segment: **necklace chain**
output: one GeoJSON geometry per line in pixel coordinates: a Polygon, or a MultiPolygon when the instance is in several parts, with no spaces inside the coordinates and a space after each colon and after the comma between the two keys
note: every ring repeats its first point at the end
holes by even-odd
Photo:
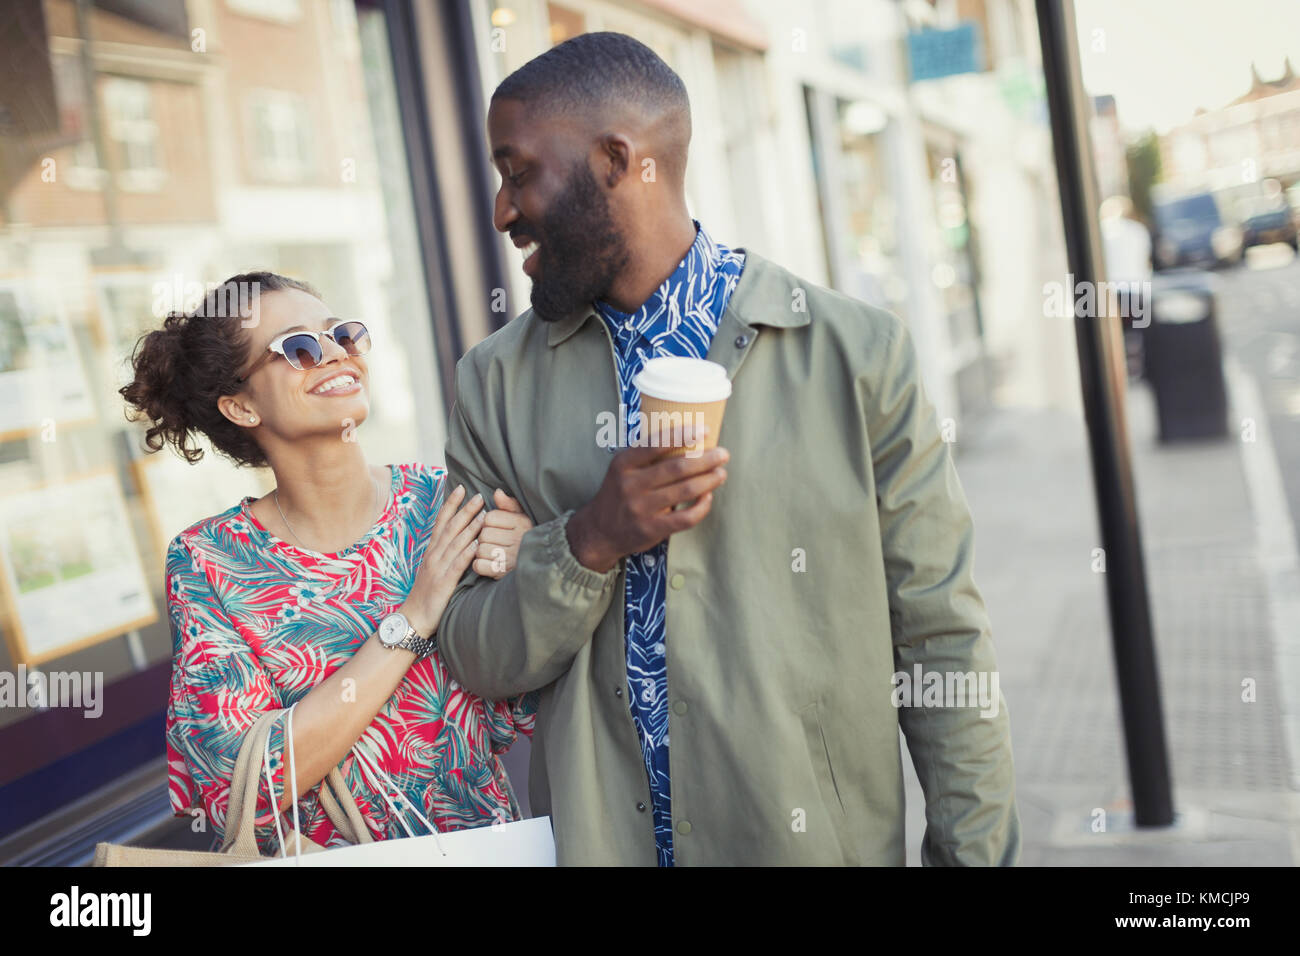
{"type": "MultiPolygon", "coordinates": [[[[273,492],[273,499],[282,520],[290,533],[300,546],[307,550],[311,550],[302,541],[292,528],[278,500],[278,486],[273,492]]],[[[375,510],[379,510],[380,498],[379,484],[372,478],[372,484],[375,490],[375,510]]]]}

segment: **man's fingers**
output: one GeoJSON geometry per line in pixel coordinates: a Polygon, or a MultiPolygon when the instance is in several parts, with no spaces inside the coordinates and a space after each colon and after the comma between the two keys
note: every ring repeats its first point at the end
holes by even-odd
{"type": "Polygon", "coordinates": [[[726,481],[727,475],[725,468],[719,467],[701,475],[697,475],[685,480],[657,488],[646,498],[656,512],[663,511],[683,502],[692,501],[707,493],[710,493],[726,481]]]}
{"type": "MultiPolygon", "coordinates": [[[[628,493],[643,493],[653,489],[657,489],[712,470],[729,461],[729,452],[724,448],[719,447],[695,456],[669,456],[666,449],[653,449],[654,457],[640,459],[632,457],[632,452],[624,452],[630,457],[624,466],[629,470],[626,475],[628,493]]],[[[647,449],[635,449],[634,452],[643,452],[647,449]]]]}
{"type": "Polygon", "coordinates": [[[625,450],[615,457],[617,462],[621,459],[626,467],[641,468],[669,455],[674,448],[692,447],[708,433],[708,425],[683,425],[679,422],[675,424],[661,419],[657,428],[646,424],[643,418],[642,443],[625,450]]]}
{"type": "Polygon", "coordinates": [[[729,452],[723,448],[714,448],[696,457],[684,456],[665,459],[644,470],[644,489],[660,489],[715,470],[729,461],[729,452]]]}
{"type": "Polygon", "coordinates": [[[689,507],[675,512],[671,512],[667,518],[670,533],[676,533],[691,528],[700,522],[708,514],[713,498],[711,491],[703,494],[696,503],[689,507]]]}

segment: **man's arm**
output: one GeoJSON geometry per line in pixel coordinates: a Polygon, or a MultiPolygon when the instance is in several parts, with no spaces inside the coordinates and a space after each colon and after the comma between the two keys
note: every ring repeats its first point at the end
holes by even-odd
{"type": "Polygon", "coordinates": [[[926,399],[911,338],[901,321],[890,315],[890,333],[877,380],[864,383],[889,599],[895,665],[911,679],[918,662],[924,673],[949,673],[973,674],[994,692],[987,717],[977,702],[936,708],[920,706],[920,688],[914,688],[912,705],[900,707],[900,723],[925,796],[927,825],[921,849],[923,865],[1014,865],[1019,858],[1020,834],[1007,709],[994,678],[997,666],[985,605],[973,579],[973,523],[947,447],[939,434],[933,406],[926,399]]]}
{"type": "MultiPolygon", "coordinates": [[[[459,682],[472,692],[497,701],[545,686],[564,673],[581,647],[590,640],[614,595],[618,566],[602,574],[580,565],[571,552],[564,529],[571,512],[530,529],[521,540],[516,568],[498,581],[468,571],[450,599],[438,629],[440,653],[459,682]]],[[[477,492],[490,502],[497,487],[526,504],[519,490],[502,478],[493,450],[503,455],[502,440],[484,444],[476,427],[490,428],[476,400],[478,379],[469,354],[457,363],[455,404],[452,410],[445,453],[451,488],[464,483],[468,498],[477,492]]]]}

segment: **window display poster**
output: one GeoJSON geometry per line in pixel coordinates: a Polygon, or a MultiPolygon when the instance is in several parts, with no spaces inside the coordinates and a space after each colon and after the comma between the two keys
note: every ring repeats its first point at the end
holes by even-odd
{"type": "Polygon", "coordinates": [[[105,343],[105,366],[114,390],[128,383],[133,377],[130,360],[140,337],[152,329],[161,328],[164,319],[154,316],[153,273],[133,271],[96,274],[94,279],[95,305],[105,343]]]}
{"type": "Polygon", "coordinates": [[[117,477],[107,472],[0,497],[0,580],[3,584],[3,603],[7,616],[5,630],[15,662],[34,665],[156,621],[157,614],[131,529],[117,477]]]}
{"type": "Polygon", "coordinates": [[[47,424],[94,420],[93,400],[66,317],[59,308],[38,304],[28,295],[21,282],[0,279],[0,441],[17,437],[39,430],[47,424]]]}

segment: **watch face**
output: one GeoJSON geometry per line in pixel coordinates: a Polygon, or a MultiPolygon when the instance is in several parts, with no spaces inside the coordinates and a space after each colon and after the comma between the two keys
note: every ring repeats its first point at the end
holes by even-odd
{"type": "Polygon", "coordinates": [[[400,613],[394,613],[385,618],[381,623],[379,630],[379,636],[382,643],[391,647],[401,642],[405,637],[408,627],[406,620],[400,613]]]}

